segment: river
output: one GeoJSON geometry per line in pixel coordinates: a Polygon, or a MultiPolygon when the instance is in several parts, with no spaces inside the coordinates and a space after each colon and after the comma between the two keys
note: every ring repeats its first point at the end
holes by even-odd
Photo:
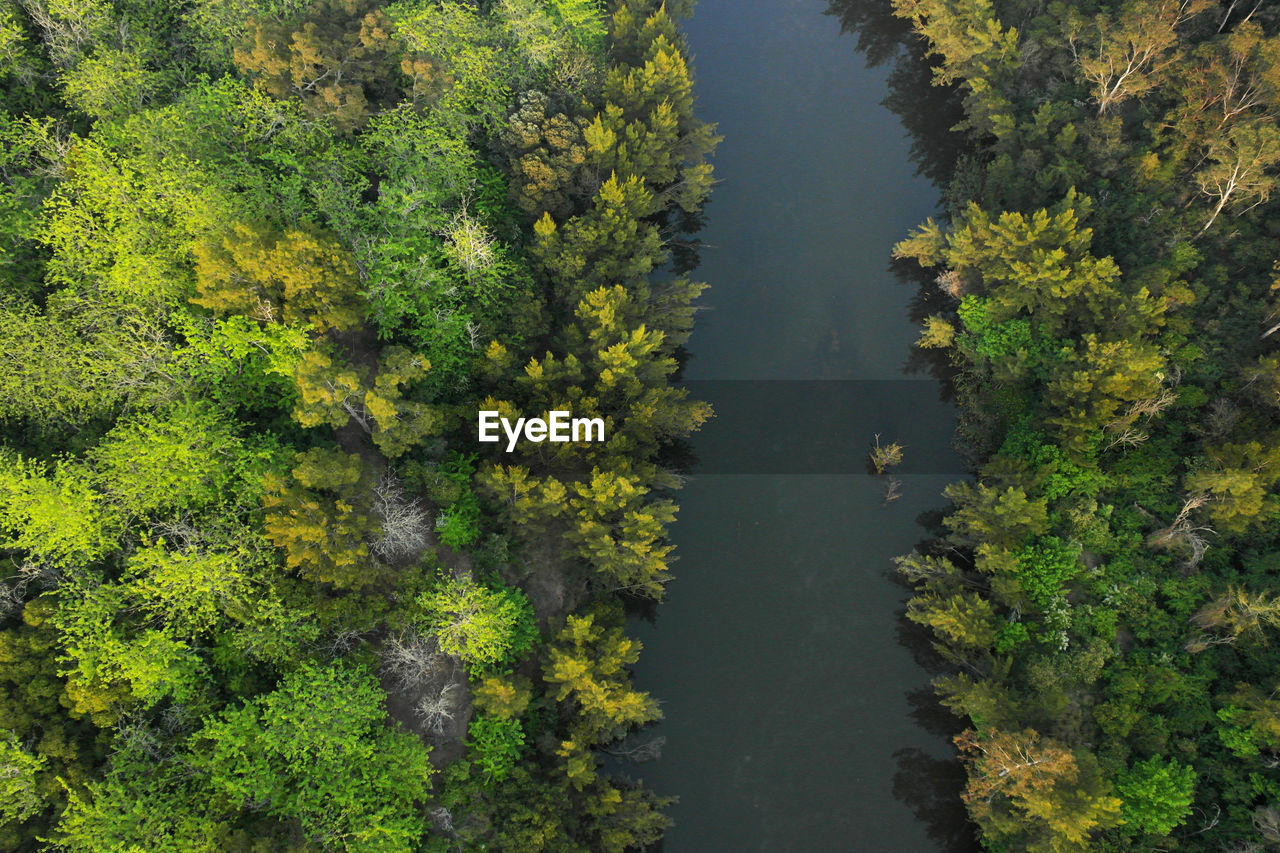
{"type": "Polygon", "coordinates": [[[701,0],[688,28],[701,114],[725,136],[715,161],[719,185],[708,208],[699,278],[709,282],[684,377],[697,395],[711,399],[720,414],[692,443],[700,459],[678,501],[676,578],[654,620],[632,626],[646,647],[636,671],[638,684],[661,698],[666,720],[647,734],[667,739],[661,758],[628,769],[656,791],[680,796],[664,848],[667,853],[762,851],[967,851],[972,845],[958,800],[960,773],[947,740],[957,724],[938,709],[929,688],[928,643],[900,616],[907,591],[895,578],[891,561],[928,535],[926,523],[944,503],[940,490],[962,472],[950,447],[955,417],[930,374],[906,371],[917,329],[910,316],[916,289],[889,271],[890,247],[938,207],[938,188],[917,173],[904,123],[881,103],[889,91],[889,69],[870,67],[821,0],[701,0]],[[885,504],[886,479],[862,473],[867,447],[875,434],[907,444],[898,500],[885,504]]]}

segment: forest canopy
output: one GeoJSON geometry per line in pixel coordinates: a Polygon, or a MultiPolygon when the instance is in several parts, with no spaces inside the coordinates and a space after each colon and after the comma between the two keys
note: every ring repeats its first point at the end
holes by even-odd
{"type": "MultiPolygon", "coordinates": [[[[1280,846],[1280,706],[1277,702],[1280,441],[1279,256],[1272,201],[1280,165],[1280,14],[1266,3],[1195,0],[1037,3],[1020,0],[892,0],[893,11],[915,34],[903,62],[928,62],[935,80],[962,106],[960,157],[930,171],[945,178],[945,211],[899,243],[895,254],[926,277],[929,309],[918,345],[951,381],[961,410],[960,442],[975,476],[946,490],[951,504],[936,540],[898,562],[915,591],[906,616],[930,631],[948,672],[934,681],[942,703],[965,722],[956,744],[968,776],[963,798],[985,848],[994,851],[1262,851],[1280,846]]],[[[837,3],[848,24],[875,14],[871,3],[837,3]]]]}
{"type": "Polygon", "coordinates": [[[657,842],[666,826],[665,798],[599,766],[599,749],[659,718],[658,704],[629,680],[641,646],[623,631],[623,598],[660,599],[669,574],[673,476],[662,453],[711,414],[672,383],[702,286],[685,276],[718,136],[697,117],[681,19],[689,4],[651,0],[189,0],[0,0],[0,335],[6,355],[0,392],[0,851],[625,851],[657,842]],[[571,401],[577,416],[605,419],[608,443],[546,449],[525,441],[509,455],[475,442],[478,409],[544,414],[571,401]]]}

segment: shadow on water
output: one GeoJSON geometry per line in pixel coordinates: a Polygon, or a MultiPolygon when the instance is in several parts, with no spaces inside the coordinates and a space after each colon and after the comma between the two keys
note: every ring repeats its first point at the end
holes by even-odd
{"type": "MultiPolygon", "coordinates": [[[[893,778],[893,796],[912,810],[930,838],[943,853],[976,853],[981,849],[968,818],[961,796],[967,778],[960,763],[951,757],[940,758],[916,747],[897,749],[893,755],[897,768],[893,778]]],[[[921,687],[906,692],[911,718],[919,728],[949,742],[964,729],[963,722],[941,705],[931,687],[921,687]]],[[[906,619],[905,612],[899,614],[897,629],[899,643],[910,652],[917,665],[934,676],[949,672],[954,668],[935,650],[931,631],[906,619]]]]}
{"type": "MultiPolygon", "coordinates": [[[[894,16],[890,0],[829,0],[828,14],[840,19],[842,32],[851,35],[871,65],[894,64],[888,79],[889,95],[881,102],[897,117],[910,137],[910,157],[919,173],[937,186],[944,199],[963,150],[964,136],[952,129],[964,119],[958,87],[934,85],[933,65],[908,22],[894,16]]],[[[894,797],[912,810],[938,848],[946,853],[969,853],[980,849],[961,798],[966,779],[962,766],[954,758],[939,758],[913,746],[895,751],[894,797]]],[[[954,299],[931,273],[910,260],[891,259],[889,269],[898,280],[916,288],[908,309],[911,322],[922,325],[928,316],[954,310],[954,299]]],[[[964,728],[963,721],[943,707],[930,687],[907,691],[911,719],[923,730],[950,741],[964,728]]],[[[936,650],[931,631],[907,619],[904,609],[897,616],[898,641],[919,667],[934,677],[952,671],[954,667],[936,650]]],[[[956,367],[946,351],[913,348],[903,368],[906,374],[930,374],[937,380],[941,400],[953,402],[956,367]]],[[[916,547],[923,554],[941,550],[943,508],[924,512],[917,520],[927,538],[916,547]]],[[[895,573],[895,582],[906,585],[895,573]]]]}
{"type": "Polygon", "coordinates": [[[964,806],[957,793],[964,786],[965,774],[959,763],[950,759],[939,759],[918,748],[904,748],[893,753],[899,769],[893,780],[893,796],[910,808],[925,828],[928,835],[943,853],[969,853],[980,849],[967,818],[964,806]]]}
{"type": "Polygon", "coordinates": [[[899,120],[911,137],[911,158],[920,174],[928,178],[945,193],[963,149],[964,136],[952,130],[964,117],[958,86],[934,86],[934,66],[927,55],[922,41],[914,35],[908,22],[894,16],[890,0],[830,0],[826,14],[840,18],[842,31],[855,37],[858,50],[865,54],[869,64],[876,66],[895,63],[888,82],[889,93],[882,102],[899,120]]]}
{"type": "MultiPolygon", "coordinates": [[[[925,51],[924,43],[913,33],[909,23],[893,14],[890,0],[830,0],[826,14],[840,19],[842,32],[855,37],[857,46],[873,67],[890,63],[894,66],[887,80],[889,94],[880,102],[894,114],[910,138],[910,156],[918,174],[933,182],[945,200],[955,169],[963,153],[964,135],[953,130],[964,118],[961,94],[957,85],[934,86],[934,64],[925,51]]],[[[928,316],[954,308],[954,299],[942,289],[934,275],[913,261],[891,258],[889,268],[896,279],[916,289],[908,310],[911,321],[920,326],[928,316]]],[[[938,380],[941,400],[952,403],[955,367],[946,351],[913,348],[903,367],[906,374],[931,374],[938,380]]]]}
{"type": "MultiPolygon", "coordinates": [[[[918,326],[922,326],[930,315],[940,314],[944,316],[954,310],[955,300],[943,290],[937,278],[914,261],[894,258],[890,264],[891,271],[899,281],[916,288],[908,308],[910,319],[918,326]]],[[[902,369],[907,374],[929,374],[938,382],[939,398],[944,402],[955,403],[955,386],[958,370],[949,350],[912,347],[902,369]]]]}
{"type": "MultiPolygon", "coordinates": [[[[962,766],[952,757],[940,758],[916,747],[897,749],[893,755],[897,768],[893,778],[893,796],[912,810],[930,838],[943,853],[976,853],[981,849],[968,818],[961,796],[967,779],[962,766]]],[[[910,717],[919,728],[949,742],[965,728],[963,722],[940,704],[932,687],[921,687],[907,692],[910,717]]],[[[955,668],[936,651],[930,630],[910,621],[903,612],[898,615],[898,642],[910,652],[917,665],[935,677],[950,672],[955,668]]]]}

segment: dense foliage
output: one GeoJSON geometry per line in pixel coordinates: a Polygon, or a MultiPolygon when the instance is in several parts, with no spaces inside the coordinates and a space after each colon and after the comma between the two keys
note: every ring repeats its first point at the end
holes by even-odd
{"type": "Polygon", "coordinates": [[[714,131],[694,117],[692,83],[677,18],[689,4],[651,0],[0,0],[0,469],[0,849],[87,851],[626,851],[657,841],[667,824],[661,796],[598,769],[598,749],[659,717],[657,703],[629,682],[640,645],[622,632],[621,596],[662,597],[677,479],[661,463],[661,451],[710,415],[671,384],[701,286],[685,278],[699,210],[710,188],[714,131]],[[562,408],[607,422],[605,444],[521,444],[511,455],[475,441],[479,408],[535,417],[562,408]]]}
{"type": "Polygon", "coordinates": [[[926,223],[896,250],[937,277],[933,295],[947,304],[929,317],[919,344],[953,369],[962,413],[961,443],[974,462],[975,479],[952,486],[943,536],[933,546],[899,561],[916,588],[907,616],[931,629],[953,671],[936,682],[942,702],[969,724],[956,741],[969,775],[964,799],[986,847],[992,851],[1156,850],[1259,851],[1280,846],[1280,599],[1275,592],[1280,562],[1280,396],[1277,254],[1272,195],[1280,176],[1280,12],[1263,3],[1199,0],[892,0],[932,54],[936,81],[963,99],[965,151],[950,176],[945,224],[926,223]]]}

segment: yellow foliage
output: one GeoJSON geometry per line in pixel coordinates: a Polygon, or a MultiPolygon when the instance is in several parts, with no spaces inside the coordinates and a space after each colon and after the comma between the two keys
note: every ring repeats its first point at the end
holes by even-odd
{"type": "Polygon", "coordinates": [[[349,329],[360,325],[361,317],[357,295],[358,281],[354,259],[332,235],[292,230],[279,234],[265,224],[233,223],[225,233],[207,238],[195,246],[197,282],[197,294],[190,301],[220,313],[241,314],[265,322],[282,321],[310,326],[318,332],[349,329]]]}

